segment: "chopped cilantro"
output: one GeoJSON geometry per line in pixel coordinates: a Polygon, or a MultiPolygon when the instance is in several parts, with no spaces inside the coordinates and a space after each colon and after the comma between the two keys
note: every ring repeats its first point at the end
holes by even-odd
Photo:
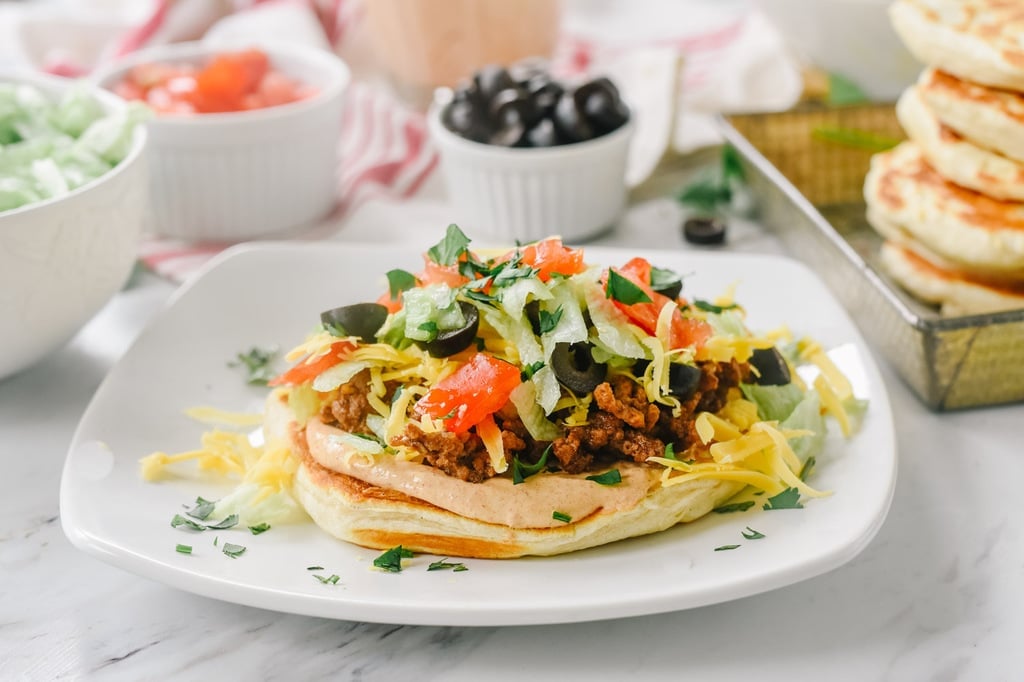
{"type": "Polygon", "coordinates": [[[539,330],[541,334],[551,332],[558,324],[563,314],[563,310],[560,305],[553,313],[543,310],[539,310],[539,330]]]}
{"type": "Polygon", "coordinates": [[[343,325],[335,321],[332,322],[322,323],[322,326],[325,331],[335,337],[344,338],[349,336],[349,334],[343,325]]]}
{"type": "Polygon", "coordinates": [[[799,473],[799,479],[804,482],[813,470],[816,464],[816,459],[814,456],[810,456],[804,463],[799,473]]]}
{"type": "Polygon", "coordinates": [[[188,545],[180,544],[176,544],[176,552],[184,554],[192,554],[192,546],[188,545]]]}
{"type": "Polygon", "coordinates": [[[764,534],[747,526],[743,532],[742,530],[742,535],[745,539],[750,540],[754,540],[761,539],[766,537],[764,534]]]}
{"type": "Polygon", "coordinates": [[[726,310],[734,309],[739,306],[736,304],[732,304],[725,306],[721,306],[699,299],[694,299],[693,306],[698,309],[707,312],[719,314],[726,310]]]}
{"type": "Polygon", "coordinates": [[[742,512],[754,506],[754,500],[745,501],[727,504],[717,507],[712,510],[715,513],[724,514],[729,513],[742,512]]]}
{"type": "Polygon", "coordinates": [[[672,270],[660,268],[652,266],[650,276],[650,283],[653,289],[658,290],[662,290],[681,282],[681,277],[672,270]]]}
{"type": "Polygon", "coordinates": [[[214,546],[218,546],[219,540],[219,536],[215,536],[213,543],[214,546]]]}
{"type": "Polygon", "coordinates": [[[587,476],[586,480],[593,481],[601,485],[608,486],[617,484],[622,481],[621,475],[619,469],[613,469],[598,475],[587,476]]]}
{"type": "Polygon", "coordinates": [[[431,341],[435,339],[438,333],[438,324],[434,321],[428,321],[418,325],[418,329],[427,333],[429,338],[425,341],[431,341]]]}
{"type": "Polygon", "coordinates": [[[401,292],[415,287],[417,283],[416,277],[407,271],[399,269],[393,269],[386,273],[389,286],[389,296],[391,301],[397,301],[401,292]]]}
{"type": "Polygon", "coordinates": [[[373,560],[373,565],[386,571],[396,573],[401,572],[402,568],[401,563],[401,558],[411,558],[414,556],[413,552],[404,548],[399,545],[388,550],[373,560]]]}
{"type": "Polygon", "coordinates": [[[327,577],[317,574],[313,574],[313,577],[317,579],[321,584],[327,584],[336,585],[340,579],[340,576],[333,574],[331,576],[327,577]]]}
{"type": "Polygon", "coordinates": [[[227,529],[235,526],[238,522],[238,514],[231,514],[220,521],[220,522],[206,526],[206,529],[211,530],[218,530],[227,529]]]}
{"type": "Polygon", "coordinates": [[[525,266],[519,267],[505,267],[495,274],[492,282],[494,286],[503,287],[514,281],[531,277],[537,274],[537,270],[531,267],[525,266]]]}
{"type": "Polygon", "coordinates": [[[729,145],[724,145],[721,150],[720,165],[717,173],[702,177],[683,189],[677,197],[679,202],[705,214],[714,214],[719,206],[731,204],[734,189],[744,182],[744,171],[739,153],[729,145]]]}
{"type": "Polygon", "coordinates": [[[674,445],[672,442],[668,442],[665,446],[663,458],[675,461],[679,461],[674,452],[674,445]]]}
{"type": "Polygon", "coordinates": [[[253,526],[247,526],[253,535],[258,535],[267,531],[271,529],[270,524],[264,522],[253,526]]]}
{"type": "Polygon", "coordinates": [[[205,520],[212,512],[215,506],[215,502],[206,500],[201,497],[196,497],[196,506],[186,512],[187,515],[195,519],[201,520],[205,520]]]}
{"type": "Polygon", "coordinates": [[[787,488],[776,495],[768,498],[768,501],[763,505],[763,509],[768,510],[793,509],[799,509],[804,507],[800,502],[800,492],[795,488],[787,488]]]}
{"type": "Polygon", "coordinates": [[[541,360],[524,366],[521,372],[521,379],[524,381],[528,380],[533,377],[534,374],[545,366],[545,362],[541,360]]]}
{"type": "Polygon", "coordinates": [[[564,523],[568,523],[572,520],[571,516],[563,512],[557,511],[553,511],[552,516],[553,519],[564,523]]]}
{"type": "Polygon", "coordinates": [[[468,570],[466,566],[463,563],[449,562],[446,557],[445,559],[433,562],[428,566],[427,571],[434,571],[450,569],[454,572],[459,572],[468,570]]]}
{"type": "Polygon", "coordinates": [[[540,458],[535,464],[529,465],[522,463],[516,455],[512,463],[513,483],[517,485],[524,482],[526,478],[536,474],[543,470],[546,465],[549,453],[551,452],[553,446],[549,444],[542,454],[540,458]]]}
{"type": "Polygon", "coordinates": [[[728,551],[736,549],[741,546],[738,544],[731,544],[729,545],[724,545],[714,548],[714,552],[724,551],[728,551]]]}
{"type": "Polygon", "coordinates": [[[614,269],[609,269],[607,286],[606,287],[606,297],[624,304],[629,305],[640,303],[650,303],[651,299],[644,290],[628,279],[620,275],[614,269]]]}
{"type": "Polygon", "coordinates": [[[254,346],[247,352],[241,352],[236,355],[236,359],[228,363],[228,367],[244,367],[247,374],[247,380],[248,384],[265,386],[274,375],[271,365],[277,353],[277,349],[262,349],[254,346]]]}
{"type": "Polygon", "coordinates": [[[246,548],[247,547],[231,543],[225,543],[222,547],[222,552],[226,555],[232,558],[237,558],[246,552],[246,548]]]}
{"type": "Polygon", "coordinates": [[[466,252],[470,239],[454,224],[449,224],[445,237],[437,244],[431,247],[427,251],[428,258],[438,265],[447,266],[455,264],[461,255],[466,252]]]}
{"type": "Polygon", "coordinates": [[[171,522],[171,527],[176,528],[184,526],[193,530],[200,531],[205,530],[205,527],[188,518],[176,513],[171,522]]]}

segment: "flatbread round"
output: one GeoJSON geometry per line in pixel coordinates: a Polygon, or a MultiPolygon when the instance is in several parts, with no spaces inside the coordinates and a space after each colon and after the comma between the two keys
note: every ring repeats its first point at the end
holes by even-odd
{"type": "Polygon", "coordinates": [[[929,166],[917,144],[906,142],[889,151],[874,156],[865,181],[864,195],[869,208],[868,219],[883,236],[895,230],[906,232],[936,254],[961,268],[984,274],[986,278],[996,280],[1019,279],[1024,273],[1024,204],[997,200],[948,182],[929,166]]]}
{"type": "Polygon", "coordinates": [[[997,199],[1016,201],[1024,201],[1024,164],[974,144],[940,122],[921,97],[916,87],[909,87],[900,98],[896,108],[899,121],[911,140],[916,143],[931,166],[947,180],[997,199]]]}
{"type": "Polygon", "coordinates": [[[1024,286],[1018,285],[1014,287],[987,283],[976,280],[964,273],[944,268],[926,259],[906,246],[888,240],[883,244],[880,255],[883,267],[896,282],[918,298],[926,302],[939,305],[943,315],[952,316],[991,313],[1024,308],[1024,286]]]}
{"type": "Polygon", "coordinates": [[[692,481],[665,488],[655,487],[633,508],[606,513],[600,512],[556,527],[544,528],[514,528],[467,518],[396,491],[368,484],[345,474],[340,474],[320,465],[307,451],[296,474],[294,490],[298,500],[317,524],[332,536],[364,547],[385,549],[400,545],[413,551],[442,555],[491,559],[555,555],[607,544],[622,539],[663,531],[675,525],[700,518],[738,492],[743,484],[708,479],[692,481]]]}
{"type": "Polygon", "coordinates": [[[1019,38],[1024,32],[1024,8],[1018,3],[1005,0],[897,0],[890,7],[890,17],[894,28],[908,48],[920,61],[972,82],[1024,92],[1024,47],[1019,38]]]}
{"type": "Polygon", "coordinates": [[[936,69],[927,69],[921,74],[916,87],[917,92],[941,123],[955,131],[978,146],[993,150],[1015,160],[1024,162],[1024,94],[981,86],[959,79],[952,75],[936,69]]]}

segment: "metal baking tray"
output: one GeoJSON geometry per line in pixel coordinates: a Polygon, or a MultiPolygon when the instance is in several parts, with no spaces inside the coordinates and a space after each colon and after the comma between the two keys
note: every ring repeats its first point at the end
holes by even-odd
{"type": "Polygon", "coordinates": [[[868,130],[885,135],[901,137],[891,106],[869,105],[838,109],[812,108],[781,113],[734,116],[719,120],[726,140],[740,153],[749,184],[758,201],[758,220],[779,237],[789,252],[815,270],[850,313],[874,348],[891,364],[922,401],[937,411],[999,404],[1024,400],[1024,310],[962,317],[943,317],[934,309],[913,299],[884,274],[876,258],[882,240],[866,222],[862,188],[871,153],[817,139],[813,132],[822,128],[868,130]]]}

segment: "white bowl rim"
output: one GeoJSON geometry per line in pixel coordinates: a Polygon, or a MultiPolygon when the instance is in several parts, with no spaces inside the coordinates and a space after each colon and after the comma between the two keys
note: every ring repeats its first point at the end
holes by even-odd
{"type": "Polygon", "coordinates": [[[587,154],[605,146],[614,146],[624,137],[630,137],[635,127],[635,113],[631,107],[629,118],[618,128],[608,133],[583,141],[541,148],[535,147],[506,147],[469,140],[448,129],[441,120],[441,114],[446,103],[435,99],[428,113],[428,126],[437,140],[444,145],[466,153],[493,158],[514,159],[522,160],[528,158],[542,160],[558,157],[564,158],[575,155],[587,154]]]}
{"type": "Polygon", "coordinates": [[[100,88],[110,92],[109,87],[130,68],[146,62],[164,62],[176,59],[187,59],[246,49],[258,49],[267,53],[273,63],[274,54],[286,54],[323,67],[331,73],[331,81],[313,96],[296,102],[239,112],[219,112],[190,115],[156,115],[146,124],[178,128],[196,127],[202,125],[216,126],[233,125],[243,122],[274,120],[314,108],[341,95],[351,80],[351,72],[346,62],[333,53],[318,48],[300,45],[291,42],[258,40],[224,43],[208,43],[201,41],[191,41],[151,47],[134,52],[100,68],[90,78],[100,88]]]}
{"type": "MultiPolygon", "coordinates": [[[[141,158],[148,138],[145,125],[139,123],[134,128],[131,148],[126,156],[108,171],[65,194],[26,204],[20,207],[0,212],[0,228],[10,223],[15,218],[27,212],[46,207],[74,198],[89,191],[98,185],[119,175],[141,158]]],[[[0,70],[0,83],[17,83],[39,87],[56,89],[62,94],[77,85],[87,87],[90,95],[97,98],[109,112],[123,112],[128,104],[121,98],[87,79],[71,79],[21,70],[0,70]]]]}

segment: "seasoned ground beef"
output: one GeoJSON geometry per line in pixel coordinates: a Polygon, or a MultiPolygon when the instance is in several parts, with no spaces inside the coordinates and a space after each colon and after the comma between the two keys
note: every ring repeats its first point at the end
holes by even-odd
{"type": "MultiPolygon", "coordinates": [[[[664,454],[666,443],[671,442],[679,454],[698,441],[694,425],[695,414],[702,411],[716,412],[724,406],[729,388],[737,387],[748,371],[747,366],[734,361],[726,363],[699,362],[702,376],[695,393],[683,403],[678,416],[673,416],[671,408],[649,403],[642,386],[627,376],[617,376],[597,386],[586,424],[568,428],[563,436],[552,442],[548,465],[568,473],[581,473],[616,460],[644,461],[664,454]]],[[[463,480],[481,482],[495,475],[485,448],[479,437],[472,433],[454,434],[446,432],[426,433],[414,421],[391,444],[412,448],[423,454],[425,463],[463,480]]],[[[370,408],[366,399],[369,377],[364,371],[343,387],[338,396],[321,415],[324,420],[345,430],[358,433],[366,430],[365,420],[370,408]]],[[[549,444],[533,441],[512,404],[508,404],[494,415],[495,423],[500,428],[507,459],[518,457],[525,463],[535,463],[549,444]]]]}

